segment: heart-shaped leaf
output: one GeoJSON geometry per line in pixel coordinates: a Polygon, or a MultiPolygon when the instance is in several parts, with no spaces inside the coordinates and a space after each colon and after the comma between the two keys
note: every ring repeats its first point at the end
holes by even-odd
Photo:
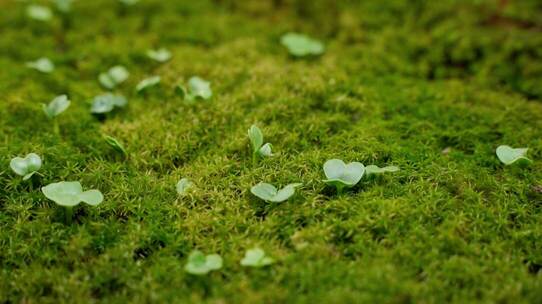
{"type": "Polygon", "coordinates": [[[94,206],[99,204],[103,201],[103,197],[102,193],[98,190],[90,190],[83,192],[82,186],[78,181],[72,182],[66,182],[62,181],[64,182],[53,183],[46,186],[41,189],[45,196],[59,205],[67,207],[72,207],[77,205],[81,202],[84,202],[90,205],[94,206]]]}
{"type": "Polygon", "coordinates": [[[50,73],[55,70],[54,69],[55,67],[52,61],[47,58],[43,57],[33,61],[25,63],[27,67],[31,68],[43,73],[50,73]]]}
{"type": "Polygon", "coordinates": [[[180,195],[184,195],[188,193],[193,187],[194,186],[193,182],[186,178],[182,178],[177,184],[176,187],[177,193],[180,195]]]}
{"type": "Polygon", "coordinates": [[[98,95],[98,96],[94,97],[91,108],[91,113],[96,114],[102,114],[110,112],[116,107],[123,107],[127,105],[127,100],[124,96],[120,95],[116,95],[109,93],[98,95]]]}
{"type": "Polygon", "coordinates": [[[522,160],[527,162],[531,162],[531,160],[524,155],[528,152],[528,148],[513,148],[509,146],[505,145],[501,145],[496,149],[496,153],[500,161],[506,165],[510,165],[519,160],[522,160]]]}
{"type": "Polygon", "coordinates": [[[365,167],[365,173],[366,175],[375,174],[379,174],[389,172],[395,172],[399,171],[399,168],[396,166],[388,166],[381,168],[375,165],[369,165],[365,167]]]}
{"type": "Polygon", "coordinates": [[[106,72],[100,74],[98,78],[101,85],[108,89],[112,89],[123,82],[129,77],[129,73],[127,69],[122,66],[118,65],[111,68],[106,72]]]}
{"type": "Polygon", "coordinates": [[[244,258],[242,259],[240,263],[242,266],[253,267],[263,267],[271,264],[275,261],[272,258],[268,257],[262,249],[258,248],[248,249],[247,251],[244,258]]]}
{"type": "Polygon", "coordinates": [[[153,77],[146,78],[142,80],[138,83],[136,87],[136,91],[139,93],[144,91],[159,84],[161,80],[161,77],[159,76],[151,76],[153,77]]]}
{"type": "Polygon", "coordinates": [[[148,50],[147,52],[147,56],[153,60],[154,60],[161,63],[168,61],[171,57],[171,52],[164,48],[159,48],[161,49],[153,50],[148,50]]]}
{"type": "Polygon", "coordinates": [[[210,82],[206,81],[199,77],[195,76],[190,78],[188,82],[188,86],[186,98],[190,100],[194,100],[200,98],[206,100],[212,97],[212,91],[210,87],[210,82]]]}
{"type": "Polygon", "coordinates": [[[53,15],[51,9],[45,6],[39,5],[29,5],[26,10],[26,13],[29,18],[40,21],[48,21],[52,19],[53,15]]]}
{"type": "Polygon", "coordinates": [[[263,200],[268,202],[272,202],[277,203],[285,201],[291,197],[295,193],[295,189],[301,186],[301,183],[294,183],[290,184],[279,190],[274,186],[270,184],[261,182],[251,188],[251,193],[263,200]]]}
{"type": "Polygon", "coordinates": [[[18,175],[23,176],[23,180],[27,180],[37,172],[41,168],[42,162],[41,158],[37,154],[33,153],[28,153],[24,158],[18,157],[13,158],[10,163],[11,169],[18,175]]]}
{"type": "Polygon", "coordinates": [[[365,167],[360,162],[353,162],[346,165],[342,160],[336,159],[332,159],[327,161],[324,165],[324,172],[327,178],[324,182],[328,184],[332,185],[336,187],[340,190],[344,187],[352,187],[358,183],[361,179],[365,171],[365,167]]]}
{"type": "Polygon", "coordinates": [[[56,97],[47,105],[43,105],[43,110],[47,116],[51,119],[57,116],[63,112],[69,107],[71,102],[70,101],[67,97],[66,95],[61,95],[56,97]]]}
{"type": "Polygon", "coordinates": [[[324,45],[319,41],[311,38],[305,35],[297,33],[288,33],[282,36],[281,41],[282,45],[286,47],[291,55],[298,57],[301,57],[311,55],[321,55],[324,51],[324,45]]]}
{"type": "Polygon", "coordinates": [[[184,268],[186,272],[195,275],[203,275],[209,273],[210,271],[217,270],[222,268],[223,261],[221,257],[217,254],[205,255],[199,250],[194,250],[189,255],[187,263],[184,268]]]}

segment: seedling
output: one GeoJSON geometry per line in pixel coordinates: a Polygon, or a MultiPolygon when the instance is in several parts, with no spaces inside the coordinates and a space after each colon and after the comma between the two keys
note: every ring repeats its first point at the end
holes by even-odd
{"type": "Polygon", "coordinates": [[[95,206],[99,204],[103,201],[103,194],[98,190],[92,189],[94,190],[83,191],[81,184],[77,181],[73,182],[63,182],[53,183],[41,188],[44,195],[49,199],[53,201],[57,204],[65,208],[65,219],[67,223],[71,223],[73,212],[73,207],[78,205],[79,203],[84,202],[90,205],[95,206]]]}
{"type": "Polygon", "coordinates": [[[107,144],[110,146],[116,151],[124,156],[127,156],[128,154],[123,145],[116,139],[110,136],[107,136],[107,134],[104,138],[107,144]]]}
{"type": "Polygon", "coordinates": [[[389,166],[383,167],[381,168],[375,165],[369,165],[365,167],[365,175],[378,174],[380,174],[388,172],[395,172],[399,171],[399,168],[396,166],[389,166]]]}
{"type": "Polygon", "coordinates": [[[336,159],[332,159],[327,161],[324,165],[324,172],[327,178],[324,182],[329,185],[334,186],[339,194],[342,193],[344,188],[350,188],[356,185],[361,179],[365,171],[364,165],[358,162],[353,162],[346,165],[342,160],[336,159]]]}
{"type": "Polygon", "coordinates": [[[70,105],[70,101],[66,95],[61,95],[56,97],[47,105],[43,104],[42,106],[44,112],[49,119],[53,120],[55,134],[59,134],[59,126],[56,117],[67,109],[70,105]]]}
{"type": "Polygon", "coordinates": [[[129,73],[127,69],[122,66],[118,65],[111,68],[106,72],[99,74],[98,80],[102,86],[108,89],[112,89],[123,82],[129,77],[129,73]]]}
{"type": "Polygon", "coordinates": [[[47,58],[43,57],[33,61],[25,63],[27,67],[31,68],[43,73],[50,73],[54,71],[55,67],[52,61],[47,58]]]}
{"type": "Polygon", "coordinates": [[[176,185],[176,190],[179,195],[184,195],[188,193],[194,186],[193,182],[186,178],[182,178],[176,185]]]}
{"type": "Polygon", "coordinates": [[[279,190],[274,186],[270,184],[261,182],[250,189],[251,193],[263,200],[267,202],[278,203],[285,201],[295,194],[296,188],[302,186],[302,183],[295,183],[289,184],[283,188],[279,190]]]}
{"type": "Polygon", "coordinates": [[[525,156],[529,148],[513,148],[509,146],[505,145],[500,145],[496,150],[496,154],[500,161],[506,165],[511,165],[517,161],[521,161],[525,163],[529,163],[533,161],[525,156]]]}
{"type": "Polygon", "coordinates": [[[146,53],[149,58],[158,62],[162,63],[166,62],[171,59],[172,55],[171,54],[168,50],[164,48],[159,48],[161,49],[153,50],[148,50],[147,53],[146,53]]]}
{"type": "Polygon", "coordinates": [[[140,93],[146,90],[159,84],[161,80],[161,77],[159,76],[153,76],[142,80],[137,84],[136,89],[137,92],[140,93]]]}
{"type": "Polygon", "coordinates": [[[37,154],[33,153],[28,153],[24,158],[18,157],[13,158],[10,163],[11,168],[18,176],[23,176],[23,180],[27,180],[33,176],[41,168],[42,162],[41,158],[37,154]]]}
{"type": "Polygon", "coordinates": [[[242,259],[240,263],[242,266],[251,267],[256,267],[258,268],[270,265],[270,264],[274,263],[274,260],[270,257],[266,256],[265,252],[262,249],[258,248],[248,249],[247,251],[244,258],[242,259]]]}
{"type": "Polygon", "coordinates": [[[200,250],[194,250],[189,255],[187,263],[184,268],[186,272],[195,275],[205,275],[211,271],[221,269],[223,264],[223,261],[220,255],[216,254],[204,255],[200,250]]]}
{"type": "Polygon", "coordinates": [[[119,107],[121,108],[126,106],[128,100],[124,96],[120,95],[116,95],[109,93],[99,95],[93,98],[91,109],[91,113],[96,114],[104,114],[112,111],[114,108],[119,107]]]}
{"type": "Polygon", "coordinates": [[[56,6],[57,10],[65,14],[69,13],[71,11],[71,7],[73,3],[76,0],[55,0],[54,2],[56,6]]]}
{"type": "Polygon", "coordinates": [[[323,43],[317,40],[311,38],[305,35],[297,33],[288,33],[283,35],[281,39],[281,44],[287,48],[290,54],[296,57],[315,56],[323,54],[325,49],[323,43]]]}
{"type": "Polygon", "coordinates": [[[182,98],[186,101],[191,102],[200,99],[206,100],[212,98],[212,91],[210,87],[210,82],[206,81],[199,77],[195,76],[189,79],[187,88],[181,83],[177,84],[175,88],[175,92],[182,98]]]}
{"type": "Polygon", "coordinates": [[[248,134],[252,147],[253,163],[256,163],[258,157],[268,157],[273,156],[272,151],[272,145],[269,143],[263,144],[263,134],[259,128],[255,125],[253,125],[248,129],[248,134]]]}
{"type": "Polygon", "coordinates": [[[52,19],[53,15],[51,9],[45,6],[39,5],[29,5],[26,10],[26,13],[29,18],[40,21],[48,21],[52,19]]]}

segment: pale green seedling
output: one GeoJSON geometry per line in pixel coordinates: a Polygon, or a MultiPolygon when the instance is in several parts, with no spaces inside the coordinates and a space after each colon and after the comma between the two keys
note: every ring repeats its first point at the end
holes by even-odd
{"type": "Polygon", "coordinates": [[[53,15],[53,14],[50,8],[45,6],[39,5],[29,5],[26,9],[26,13],[29,18],[40,21],[48,21],[52,19],[53,15]]]}
{"type": "Polygon", "coordinates": [[[254,248],[246,251],[244,258],[242,259],[240,263],[242,266],[249,267],[255,267],[257,268],[267,266],[275,262],[274,261],[271,257],[266,256],[265,252],[262,249],[258,248],[254,248]]]}
{"type": "Polygon", "coordinates": [[[186,101],[191,102],[200,99],[206,100],[212,98],[212,91],[210,86],[210,82],[206,81],[200,77],[194,76],[189,79],[187,87],[186,87],[181,83],[177,84],[175,88],[175,92],[186,101]]]}
{"type": "Polygon", "coordinates": [[[63,182],[53,183],[41,188],[44,195],[49,199],[53,201],[57,204],[65,208],[65,218],[67,223],[70,223],[73,213],[73,207],[83,202],[90,205],[95,206],[103,202],[103,194],[98,190],[90,190],[84,191],[81,185],[78,181],[72,182],[61,181],[63,182]]]}
{"type": "Polygon", "coordinates": [[[162,63],[166,62],[171,59],[172,55],[171,56],[171,52],[164,48],[159,48],[161,49],[152,50],[148,50],[146,54],[147,54],[148,57],[155,61],[162,63]]]}
{"type": "Polygon", "coordinates": [[[510,165],[518,161],[522,161],[527,163],[532,162],[530,159],[525,156],[529,148],[513,148],[509,146],[505,145],[500,145],[496,150],[496,154],[500,161],[506,165],[510,165]]]}
{"type": "Polygon", "coordinates": [[[317,40],[311,38],[305,35],[297,33],[287,33],[281,37],[281,44],[286,47],[291,55],[298,57],[308,56],[313,55],[311,56],[321,55],[325,49],[323,43],[317,40]]]}
{"type": "Polygon", "coordinates": [[[127,69],[122,66],[118,65],[111,68],[106,72],[100,73],[98,77],[100,84],[104,87],[108,89],[112,89],[114,88],[129,78],[129,73],[127,69]]]}
{"type": "Polygon", "coordinates": [[[396,166],[389,166],[383,167],[381,168],[375,165],[369,165],[365,167],[365,175],[378,174],[380,174],[388,172],[395,172],[399,171],[399,168],[396,166]]]}
{"type": "Polygon", "coordinates": [[[91,113],[96,114],[104,114],[110,112],[117,107],[121,108],[126,106],[128,100],[124,96],[112,94],[110,93],[100,95],[96,96],[92,101],[91,109],[91,113]]]}
{"type": "Polygon", "coordinates": [[[295,183],[289,184],[283,188],[279,190],[274,186],[270,184],[261,182],[254,186],[250,189],[251,193],[263,200],[267,202],[278,203],[282,202],[287,200],[295,194],[296,188],[303,185],[300,183],[295,183]]]}
{"type": "Polygon", "coordinates": [[[268,157],[273,156],[272,151],[272,145],[269,143],[263,144],[264,140],[263,139],[263,133],[256,125],[252,125],[248,131],[248,135],[252,147],[253,163],[255,163],[258,157],[268,157]]]}
{"type": "Polygon", "coordinates": [[[117,139],[107,135],[104,137],[105,142],[110,146],[116,151],[124,156],[127,156],[128,154],[125,148],[124,147],[117,139]]]}
{"type": "Polygon", "coordinates": [[[214,270],[218,270],[222,268],[223,261],[220,255],[216,254],[204,255],[200,250],[195,250],[190,253],[187,263],[184,268],[186,272],[195,275],[204,275],[214,270]]]}
{"type": "Polygon", "coordinates": [[[43,73],[50,73],[54,71],[55,67],[52,61],[47,58],[43,57],[33,61],[25,63],[27,67],[31,68],[43,73]]]}
{"type": "Polygon", "coordinates": [[[346,165],[342,160],[336,159],[332,159],[327,161],[324,165],[324,172],[327,178],[324,182],[329,185],[334,186],[339,194],[343,191],[344,188],[350,188],[356,185],[361,179],[365,172],[365,168],[364,165],[358,162],[353,162],[346,165]]]}
{"type": "Polygon", "coordinates": [[[67,13],[71,11],[71,9],[72,5],[75,0],[54,0],[57,10],[63,13],[67,13]]]}
{"type": "Polygon", "coordinates": [[[42,161],[39,155],[32,153],[28,153],[24,158],[18,157],[13,158],[10,162],[10,166],[13,171],[19,176],[23,176],[23,180],[27,180],[33,176],[40,169],[42,165],[42,161]]]}
{"type": "Polygon", "coordinates": [[[179,181],[176,185],[176,190],[179,195],[184,195],[186,194],[193,189],[194,185],[192,181],[191,181],[187,178],[183,178],[179,180],[179,181]]]}
{"type": "Polygon", "coordinates": [[[59,95],[52,100],[48,105],[42,104],[43,111],[49,119],[53,120],[53,125],[55,133],[59,135],[59,126],[56,117],[66,110],[70,105],[70,101],[66,95],[59,95]]]}
{"type": "Polygon", "coordinates": [[[151,76],[153,77],[146,78],[142,80],[137,84],[136,89],[137,92],[140,93],[152,87],[156,86],[160,83],[161,79],[161,77],[159,76],[151,76]]]}

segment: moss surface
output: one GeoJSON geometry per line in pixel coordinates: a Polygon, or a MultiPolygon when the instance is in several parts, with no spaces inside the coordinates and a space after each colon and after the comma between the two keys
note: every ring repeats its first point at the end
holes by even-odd
{"type": "Polygon", "coordinates": [[[168,1],[146,0],[126,9],[113,0],[76,1],[71,14],[43,23],[26,18],[24,2],[2,0],[0,8],[0,303],[111,302],[177,302],[420,303],[467,302],[536,303],[542,299],[542,32],[540,1],[369,1],[360,4],[331,0],[168,1]],[[323,184],[322,164],[331,157],[370,164],[399,166],[401,171],[373,179],[363,179],[359,186],[339,196],[323,184]],[[99,188],[106,198],[98,208],[76,207],[72,225],[64,224],[62,211],[42,195],[39,187],[62,180],[80,180],[85,188],[99,188]],[[101,121],[90,115],[88,101],[103,91],[97,80],[98,74],[117,64],[126,65],[132,76],[115,91],[129,97],[129,106],[101,121]],[[281,34],[291,31],[304,32],[325,42],[326,54],[319,58],[294,60],[279,43],[281,34]],[[260,180],[281,186],[294,182],[305,183],[293,200],[273,206],[256,200],[248,190],[260,180]],[[173,85],[196,74],[212,82],[213,99],[188,105],[173,93],[173,85]],[[188,255],[194,249],[222,255],[225,267],[204,277],[194,277],[182,271],[188,255]],[[25,183],[8,168],[10,158],[32,152],[43,156],[42,176],[25,183]],[[278,154],[253,166],[246,131],[255,122],[278,154]],[[495,156],[496,146],[530,147],[529,157],[535,160],[530,167],[503,166],[495,156]],[[73,103],[59,118],[60,134],[56,136],[40,105],[65,92],[73,103]],[[278,262],[267,269],[245,269],[238,264],[247,248],[260,246],[278,262]],[[161,88],[138,96],[133,89],[139,80],[151,75],[162,76],[161,88]],[[25,67],[24,62],[47,56],[58,66],[52,74],[43,74],[25,67]],[[171,61],[158,65],[145,57],[147,48],[167,47],[174,55],[171,61]],[[193,180],[197,188],[189,197],[178,197],[174,186],[182,176],[193,180]],[[104,142],[104,135],[112,135],[125,145],[130,157],[124,159],[104,142]]]}

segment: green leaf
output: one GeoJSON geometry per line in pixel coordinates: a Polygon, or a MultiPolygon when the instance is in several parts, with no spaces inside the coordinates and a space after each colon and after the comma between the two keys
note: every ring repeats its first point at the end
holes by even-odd
{"type": "Polygon", "coordinates": [[[101,85],[108,89],[112,89],[123,82],[128,79],[129,73],[127,69],[122,66],[118,65],[111,68],[106,72],[100,74],[98,78],[101,85]]]}
{"type": "Polygon", "coordinates": [[[528,152],[528,148],[513,148],[509,146],[505,145],[501,145],[496,149],[496,153],[500,161],[506,165],[510,165],[519,160],[521,160],[527,162],[532,162],[532,161],[524,155],[528,152]]]}
{"type": "Polygon", "coordinates": [[[120,153],[125,156],[129,155],[128,154],[123,145],[116,139],[110,136],[107,136],[107,134],[104,138],[107,144],[113,148],[116,151],[120,153]]]}
{"type": "Polygon", "coordinates": [[[298,57],[313,55],[319,55],[323,54],[324,50],[324,45],[319,41],[311,38],[305,35],[297,33],[288,33],[282,36],[281,41],[282,45],[287,48],[291,55],[298,57]]]}
{"type": "Polygon", "coordinates": [[[67,207],[72,207],[77,205],[81,202],[84,202],[90,205],[94,206],[100,204],[103,200],[103,196],[100,191],[96,190],[90,190],[83,192],[82,186],[78,181],[72,182],[66,182],[62,181],[64,182],[53,183],[46,186],[41,189],[44,195],[49,199],[55,202],[56,204],[67,207]]]}
{"type": "Polygon", "coordinates": [[[200,250],[194,250],[189,255],[187,263],[184,268],[186,272],[195,275],[205,275],[211,271],[216,270],[222,268],[223,262],[222,258],[218,254],[204,255],[200,250]]]}
{"type": "Polygon", "coordinates": [[[258,151],[259,155],[267,157],[269,157],[273,156],[272,151],[272,145],[269,143],[265,143],[258,151]]]}
{"type": "Polygon", "coordinates": [[[295,189],[301,186],[301,183],[294,183],[290,184],[279,190],[274,186],[270,184],[261,182],[250,189],[251,193],[263,200],[269,202],[277,203],[285,201],[295,194],[295,189]]]}
{"type": "Polygon", "coordinates": [[[63,13],[67,13],[71,11],[71,7],[73,3],[76,0],[54,0],[57,10],[63,13]]]}
{"type": "Polygon", "coordinates": [[[54,71],[55,67],[52,61],[47,58],[43,57],[33,61],[25,63],[27,67],[31,68],[43,73],[50,73],[54,71]]]}
{"type": "Polygon", "coordinates": [[[271,264],[275,261],[272,258],[268,257],[262,249],[258,248],[248,249],[247,251],[244,258],[242,259],[240,263],[242,266],[251,267],[263,267],[271,264]]]}
{"type": "Polygon", "coordinates": [[[361,179],[365,171],[364,165],[358,162],[353,162],[346,165],[342,160],[336,159],[332,159],[327,161],[324,165],[324,172],[327,178],[324,182],[338,188],[345,187],[352,187],[358,183],[361,179]]]}
{"type": "Polygon", "coordinates": [[[10,166],[13,171],[18,175],[23,176],[23,180],[28,180],[32,176],[40,169],[42,165],[42,161],[38,154],[32,153],[28,153],[24,158],[18,157],[13,158],[10,162],[10,166]]]}
{"type": "Polygon", "coordinates": [[[252,125],[248,130],[248,134],[253,150],[254,153],[258,152],[260,148],[263,144],[263,135],[261,131],[256,125],[252,125]]]}
{"type": "Polygon", "coordinates": [[[193,187],[194,186],[193,182],[186,178],[182,178],[177,184],[176,187],[177,193],[180,195],[184,195],[188,193],[193,187]]]}
{"type": "Polygon", "coordinates": [[[365,173],[366,175],[375,174],[379,174],[389,172],[395,172],[399,171],[399,168],[396,166],[388,166],[381,168],[375,165],[369,165],[365,167],[365,173]]]}
{"type": "Polygon", "coordinates": [[[40,21],[48,21],[52,19],[53,15],[51,9],[45,6],[39,5],[29,5],[26,10],[26,13],[29,18],[40,21]]]}
{"type": "Polygon", "coordinates": [[[147,56],[153,60],[157,61],[158,62],[163,63],[167,61],[172,58],[171,52],[164,48],[159,48],[161,49],[153,50],[148,50],[147,52],[147,56]]]}
{"type": "Polygon", "coordinates": [[[61,95],[56,97],[47,105],[43,105],[43,109],[45,113],[50,119],[54,118],[63,112],[69,107],[71,102],[70,101],[67,97],[66,95],[61,95]]]}
{"type": "Polygon", "coordinates": [[[137,92],[140,93],[146,90],[159,84],[161,80],[161,77],[159,76],[151,76],[153,77],[146,78],[142,80],[137,84],[136,89],[137,92]]]}
{"type": "Polygon", "coordinates": [[[91,113],[96,114],[102,114],[110,112],[116,107],[123,107],[127,104],[127,100],[124,96],[120,95],[116,95],[109,93],[98,95],[98,96],[94,97],[91,108],[91,113]]]}
{"type": "Polygon", "coordinates": [[[210,82],[206,81],[199,77],[195,76],[189,79],[188,84],[188,94],[185,96],[190,100],[194,100],[200,98],[206,100],[212,97],[212,91],[210,87],[210,82]]]}

